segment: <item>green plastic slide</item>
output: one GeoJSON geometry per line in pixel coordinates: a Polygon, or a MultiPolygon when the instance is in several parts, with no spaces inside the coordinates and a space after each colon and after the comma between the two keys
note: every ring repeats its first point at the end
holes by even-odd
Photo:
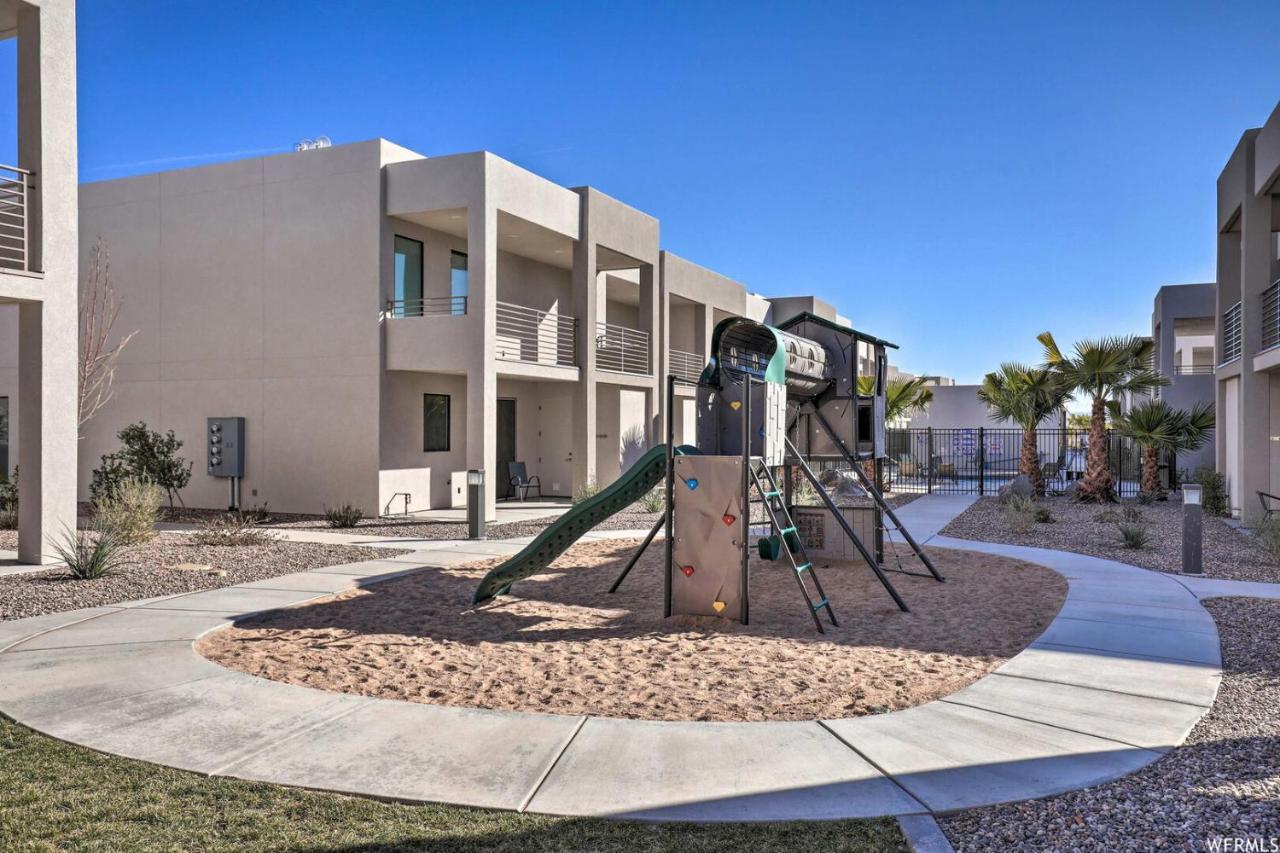
{"type": "MultiPolygon", "coordinates": [[[[613,483],[595,495],[575,505],[544,530],[520,552],[488,573],[481,581],[473,599],[478,605],[504,593],[515,582],[532,576],[543,570],[583,535],[616,513],[628,507],[665,479],[667,446],[662,444],[650,449],[613,483]]],[[[680,446],[675,451],[677,455],[690,455],[698,453],[696,447],[680,446]]]]}

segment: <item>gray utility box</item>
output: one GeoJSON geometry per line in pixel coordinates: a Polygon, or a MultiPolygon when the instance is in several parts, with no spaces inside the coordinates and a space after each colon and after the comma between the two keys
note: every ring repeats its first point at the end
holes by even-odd
{"type": "Polygon", "coordinates": [[[209,417],[207,421],[207,438],[208,474],[217,477],[243,477],[245,466],[245,419],[241,417],[209,417]]]}

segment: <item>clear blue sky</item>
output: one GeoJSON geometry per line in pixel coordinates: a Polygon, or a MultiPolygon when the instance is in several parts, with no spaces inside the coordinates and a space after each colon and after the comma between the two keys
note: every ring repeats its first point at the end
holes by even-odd
{"type": "MultiPolygon", "coordinates": [[[[1060,339],[1148,329],[1152,295],[1159,284],[1211,279],[1214,268],[1214,181],[1243,129],[1263,122],[1280,97],[1279,7],[1273,2],[822,4],[475,4],[82,0],[79,35],[81,178],[94,180],[287,149],[298,139],[325,133],[338,143],[383,136],[429,155],[486,148],[565,185],[590,184],[661,218],[663,246],[772,295],[815,292],[837,305],[859,327],[901,343],[900,365],[973,382],[1003,358],[1038,359],[1035,333],[1050,328],[1060,339]]],[[[11,45],[0,66],[12,75],[11,45]]]]}

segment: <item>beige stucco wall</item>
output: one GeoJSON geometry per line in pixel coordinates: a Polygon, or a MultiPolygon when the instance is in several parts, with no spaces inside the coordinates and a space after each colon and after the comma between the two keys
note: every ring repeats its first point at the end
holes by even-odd
{"type": "Polygon", "coordinates": [[[227,482],[205,474],[204,430],[206,416],[245,416],[247,465],[242,491],[244,504],[267,503],[276,510],[314,512],[326,505],[352,501],[370,513],[378,508],[378,456],[381,164],[397,152],[375,142],[242,161],[84,186],[82,202],[82,266],[95,236],[101,233],[111,251],[113,276],[122,304],[116,331],[138,333],[121,358],[114,401],[85,428],[80,461],[81,494],[86,496],[89,474],[101,454],[117,447],[115,432],[138,419],[159,430],[173,429],[196,465],[184,499],[194,506],[223,506],[227,500],[227,482]]]}

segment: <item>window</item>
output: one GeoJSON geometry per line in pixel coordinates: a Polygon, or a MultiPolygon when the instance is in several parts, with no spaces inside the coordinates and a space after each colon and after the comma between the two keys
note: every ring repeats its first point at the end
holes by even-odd
{"type": "Polygon", "coordinates": [[[450,395],[426,393],[424,397],[424,452],[435,452],[448,451],[450,447],[450,395]]]}
{"type": "Polygon", "coordinates": [[[451,251],[451,314],[455,316],[465,315],[467,307],[468,285],[467,254],[456,251],[451,251]]]}
{"type": "Polygon", "coordinates": [[[394,238],[394,275],[393,316],[399,317],[414,316],[422,316],[423,300],[423,244],[419,241],[397,235],[394,238]]]}

